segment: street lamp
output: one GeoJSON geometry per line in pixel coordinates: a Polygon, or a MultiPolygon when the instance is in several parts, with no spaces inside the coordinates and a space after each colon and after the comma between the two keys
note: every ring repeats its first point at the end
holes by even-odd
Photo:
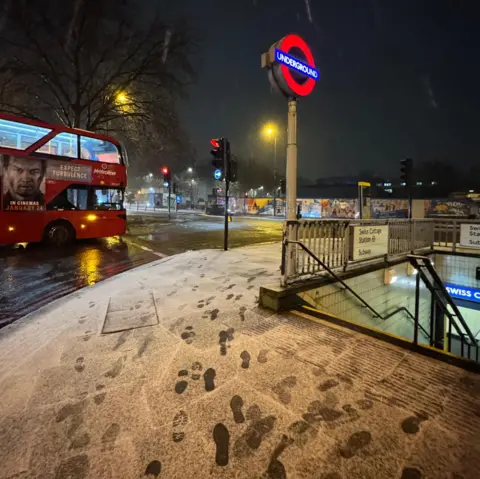
{"type": "Polygon", "coordinates": [[[193,168],[191,167],[190,166],[187,170],[188,173],[192,173],[193,172],[193,168]]]}
{"type": "Polygon", "coordinates": [[[153,177],[153,173],[149,173],[149,177],[152,178],[153,177]]]}
{"type": "Polygon", "coordinates": [[[277,154],[277,144],[278,130],[275,124],[270,123],[265,126],[263,132],[266,138],[269,140],[274,139],[274,158],[273,181],[273,204],[274,216],[276,216],[277,209],[276,206],[276,199],[277,193],[276,186],[277,154]]]}
{"type": "Polygon", "coordinates": [[[118,104],[123,104],[127,103],[128,99],[128,95],[124,92],[118,92],[116,95],[115,99],[118,104]]]}
{"type": "Polygon", "coordinates": [[[120,91],[115,94],[114,100],[115,104],[118,108],[119,109],[124,112],[128,112],[131,108],[131,99],[128,94],[124,91],[120,91]]]}

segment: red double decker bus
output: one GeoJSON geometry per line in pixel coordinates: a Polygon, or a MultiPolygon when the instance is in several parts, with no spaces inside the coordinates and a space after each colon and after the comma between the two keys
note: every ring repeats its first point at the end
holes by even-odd
{"type": "Polygon", "coordinates": [[[97,238],[124,234],[126,229],[126,213],[124,207],[124,193],[126,185],[126,157],[119,142],[110,137],[89,132],[17,117],[0,112],[0,244],[20,243],[45,241],[58,246],[64,245],[76,239],[97,238]]]}

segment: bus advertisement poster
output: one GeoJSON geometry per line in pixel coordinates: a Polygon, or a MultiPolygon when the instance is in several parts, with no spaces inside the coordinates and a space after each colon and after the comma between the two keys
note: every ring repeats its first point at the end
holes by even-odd
{"type": "Polygon", "coordinates": [[[45,187],[46,165],[47,161],[43,159],[15,157],[8,155],[2,155],[0,169],[0,176],[3,176],[3,210],[7,212],[20,212],[22,211],[33,212],[45,211],[45,187]]]}
{"type": "Polygon", "coordinates": [[[92,178],[92,167],[88,165],[82,165],[69,162],[54,160],[49,160],[47,168],[47,178],[54,180],[73,181],[77,183],[90,183],[92,178]]]}

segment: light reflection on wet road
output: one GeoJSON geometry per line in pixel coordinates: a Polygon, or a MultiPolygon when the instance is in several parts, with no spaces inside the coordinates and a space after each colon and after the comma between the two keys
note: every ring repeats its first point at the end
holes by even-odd
{"type": "Polygon", "coordinates": [[[155,255],[118,238],[107,238],[100,240],[92,240],[79,242],[67,250],[53,250],[40,245],[30,245],[25,249],[18,249],[11,251],[2,251],[0,258],[0,326],[8,323],[50,302],[78,289],[98,282],[121,272],[157,259],[155,255]]]}
{"type": "MultiPolygon", "coordinates": [[[[25,249],[0,248],[0,327],[13,321],[67,294],[86,286],[91,285],[127,270],[160,259],[156,252],[166,255],[176,254],[189,250],[223,247],[223,218],[194,215],[184,215],[171,222],[161,216],[156,218],[135,216],[129,217],[128,234],[122,239],[116,237],[78,242],[70,248],[63,250],[50,249],[42,245],[30,245],[25,249]]],[[[229,241],[230,247],[281,240],[282,222],[245,218],[235,218],[229,225],[230,230],[229,241]]]]}

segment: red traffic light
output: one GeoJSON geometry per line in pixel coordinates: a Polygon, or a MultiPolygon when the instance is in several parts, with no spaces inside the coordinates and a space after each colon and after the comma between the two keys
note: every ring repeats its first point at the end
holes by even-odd
{"type": "Polygon", "coordinates": [[[219,147],[220,149],[220,145],[217,139],[211,139],[210,142],[213,147],[218,149],[219,147]]]}
{"type": "Polygon", "coordinates": [[[162,168],[162,172],[165,176],[165,174],[168,174],[169,170],[168,171],[168,167],[164,167],[162,168]]]}

